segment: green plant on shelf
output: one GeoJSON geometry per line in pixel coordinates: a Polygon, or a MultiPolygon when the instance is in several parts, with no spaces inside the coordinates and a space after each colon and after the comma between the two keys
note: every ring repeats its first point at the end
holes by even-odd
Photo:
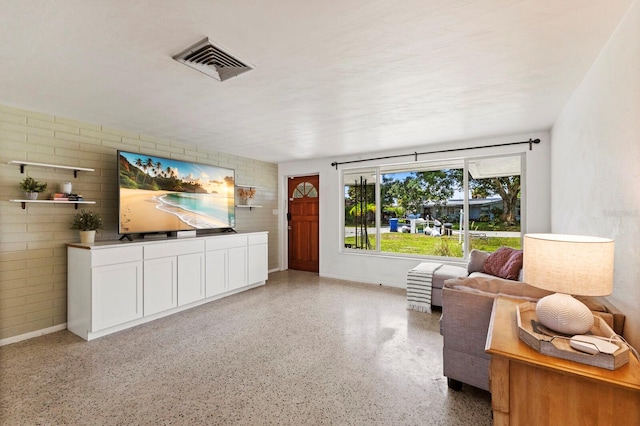
{"type": "Polygon", "coordinates": [[[27,176],[24,180],[20,182],[20,186],[25,192],[30,193],[40,193],[45,191],[47,187],[47,182],[40,182],[29,176],[27,176]]]}

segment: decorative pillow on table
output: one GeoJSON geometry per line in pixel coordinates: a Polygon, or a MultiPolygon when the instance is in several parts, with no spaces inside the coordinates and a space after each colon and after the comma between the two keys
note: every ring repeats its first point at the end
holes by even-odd
{"type": "Polygon", "coordinates": [[[513,280],[518,280],[520,271],[523,265],[523,254],[522,250],[518,250],[508,247],[503,246],[488,256],[484,264],[482,272],[506,279],[513,280]]]}
{"type": "Polygon", "coordinates": [[[484,264],[487,259],[490,255],[490,253],[483,251],[478,250],[473,248],[470,253],[470,258],[467,267],[469,275],[474,272],[482,272],[483,270],[484,264]]]}

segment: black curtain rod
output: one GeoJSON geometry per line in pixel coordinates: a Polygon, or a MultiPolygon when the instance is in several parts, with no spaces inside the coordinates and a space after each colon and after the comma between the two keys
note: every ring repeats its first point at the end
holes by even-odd
{"type": "Polygon", "coordinates": [[[334,166],[337,170],[339,165],[346,164],[356,163],[379,160],[405,157],[410,156],[415,156],[414,161],[418,161],[418,155],[441,153],[486,148],[499,147],[523,144],[529,144],[529,150],[532,150],[532,145],[541,143],[539,138],[534,140],[530,139],[528,141],[512,142],[493,145],[489,145],[474,147],[457,148],[451,149],[434,151],[406,154],[402,154],[387,156],[366,159],[354,160],[342,162],[332,162],[330,166],[334,166]]]}

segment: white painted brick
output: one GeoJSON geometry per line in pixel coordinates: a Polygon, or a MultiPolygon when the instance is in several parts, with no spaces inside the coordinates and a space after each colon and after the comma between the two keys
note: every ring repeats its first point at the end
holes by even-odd
{"type": "Polygon", "coordinates": [[[97,130],[82,128],[80,128],[80,135],[95,139],[104,140],[108,140],[118,142],[122,142],[122,136],[103,132],[100,130],[100,126],[96,126],[99,128],[97,130]]]}
{"type": "MultiPolygon", "coordinates": [[[[13,251],[26,250],[27,247],[27,243],[23,241],[17,242],[13,242],[9,243],[2,241],[0,241],[0,252],[9,252],[13,251]]],[[[4,276],[2,277],[3,283],[5,279],[10,279],[9,277],[4,276]]]]}
{"type": "MultiPolygon", "coordinates": [[[[135,137],[135,138],[124,136],[126,137],[121,137],[121,140],[123,143],[131,145],[133,147],[139,147],[141,142],[142,142],[139,138],[135,137]]],[[[133,152],[137,152],[139,150],[134,149],[130,150],[133,152]]],[[[155,144],[153,144],[154,149],[155,148],[155,144]]]]}
{"type": "Polygon", "coordinates": [[[29,134],[47,137],[53,137],[55,131],[48,129],[38,128],[26,125],[13,123],[0,122],[0,130],[7,130],[29,134]]]}
{"type": "Polygon", "coordinates": [[[42,120],[47,121],[54,121],[54,115],[47,114],[15,108],[7,106],[0,105],[0,111],[11,114],[20,115],[27,117],[31,117],[42,120]]]}
{"type": "Polygon", "coordinates": [[[84,122],[79,121],[72,119],[56,116],[55,115],[54,120],[55,123],[63,124],[72,127],[76,127],[82,130],[83,129],[94,131],[101,131],[101,126],[84,122]]]}
{"type": "Polygon", "coordinates": [[[156,149],[157,144],[152,142],[144,141],[139,141],[138,143],[141,152],[147,152],[147,150],[152,149],[156,149]]]}
{"type": "Polygon", "coordinates": [[[22,144],[27,152],[36,152],[41,154],[45,154],[50,156],[54,156],[55,154],[55,145],[41,145],[29,143],[22,144]]]}
{"type": "Polygon", "coordinates": [[[143,134],[140,134],[140,141],[151,143],[155,145],[155,144],[170,145],[170,140],[143,134]]]}
{"type": "Polygon", "coordinates": [[[46,121],[30,117],[27,118],[27,123],[30,127],[55,131],[58,131],[73,134],[79,134],[79,127],[72,126],[53,122],[46,121]]]}
{"type": "MultiPolygon", "coordinates": [[[[37,249],[48,248],[53,248],[59,245],[61,241],[47,240],[43,240],[39,241],[33,241],[27,242],[27,250],[37,249]]],[[[49,280],[52,277],[48,277],[49,280]]],[[[66,240],[65,243],[67,242],[66,240]]]]}
{"type": "Polygon", "coordinates": [[[27,117],[22,115],[17,115],[5,112],[0,112],[0,121],[4,122],[20,124],[26,124],[27,122],[27,117]]]}
{"type": "Polygon", "coordinates": [[[120,136],[135,139],[139,139],[139,133],[134,132],[120,129],[116,129],[104,126],[102,126],[102,132],[120,136]]]}
{"type": "Polygon", "coordinates": [[[197,162],[203,163],[214,164],[211,162],[216,161],[217,163],[217,156],[213,160],[209,155],[196,151],[197,150],[192,150],[186,149],[184,153],[186,155],[195,158],[197,162]]]}
{"type": "Polygon", "coordinates": [[[22,160],[26,161],[26,155],[24,151],[23,150],[5,149],[1,149],[2,157],[3,161],[5,160],[9,161],[10,160],[22,160]]]}
{"type": "Polygon", "coordinates": [[[83,136],[79,134],[72,134],[67,132],[59,131],[55,131],[54,136],[55,138],[67,141],[71,141],[88,144],[98,145],[102,142],[100,139],[83,136]]]}
{"type": "Polygon", "coordinates": [[[136,145],[129,144],[124,142],[118,142],[107,140],[102,140],[101,146],[106,147],[112,148],[115,150],[122,150],[132,152],[138,152],[137,148],[136,150],[136,145]]]}
{"type": "Polygon", "coordinates": [[[45,113],[23,110],[25,115],[29,118],[33,118],[44,121],[48,121],[53,122],[54,120],[54,115],[45,113]]]}
{"type": "Polygon", "coordinates": [[[32,135],[28,134],[30,135],[27,135],[27,141],[30,144],[44,145],[48,145],[55,146],[60,144],[60,141],[56,141],[56,140],[53,136],[53,135],[48,136],[32,135]]]}
{"type": "MultiPolygon", "coordinates": [[[[173,154],[176,154],[184,156],[184,149],[182,148],[165,145],[157,144],[156,147],[156,151],[165,153],[163,155],[168,157],[170,153],[173,159],[173,154]]],[[[192,158],[196,158],[194,157],[189,157],[192,158]]]]}
{"type": "Polygon", "coordinates": [[[22,141],[22,142],[26,141],[27,137],[26,132],[22,132],[9,130],[0,129],[0,143],[3,144],[7,141],[14,141],[18,142],[22,141]]]}
{"type": "Polygon", "coordinates": [[[2,105],[0,103],[0,112],[1,112],[14,115],[20,115],[25,117],[26,119],[26,111],[16,108],[8,106],[2,105]]]}
{"type": "Polygon", "coordinates": [[[171,140],[173,141],[170,141],[170,147],[178,149],[184,152],[184,150],[193,148],[193,145],[184,142],[178,141],[171,140]]]}

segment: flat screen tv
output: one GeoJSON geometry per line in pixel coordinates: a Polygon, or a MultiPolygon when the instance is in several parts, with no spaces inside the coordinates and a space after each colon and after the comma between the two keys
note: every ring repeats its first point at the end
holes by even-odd
{"type": "Polygon", "coordinates": [[[124,235],[192,230],[215,229],[232,229],[235,225],[235,170],[226,168],[131,152],[118,151],[119,223],[119,233],[124,235]]]}

